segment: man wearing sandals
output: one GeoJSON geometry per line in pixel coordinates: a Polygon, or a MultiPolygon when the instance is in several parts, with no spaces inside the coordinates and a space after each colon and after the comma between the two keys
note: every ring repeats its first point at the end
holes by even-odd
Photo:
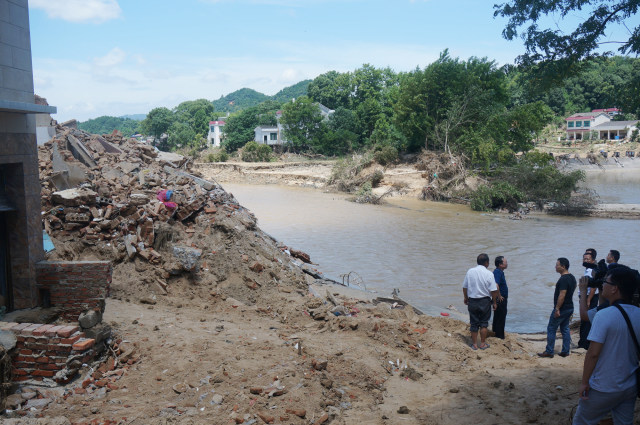
{"type": "Polygon", "coordinates": [[[595,313],[588,339],[591,343],[585,357],[581,384],[579,392],[580,399],[573,421],[574,425],[596,424],[610,411],[615,425],[632,425],[636,398],[638,392],[636,371],[638,366],[637,340],[640,340],[640,309],[630,303],[638,287],[638,275],[636,271],[624,266],[619,266],[608,271],[605,277],[601,296],[612,305],[595,313]],[[635,341],[631,334],[635,335],[635,341]]]}
{"type": "Polygon", "coordinates": [[[556,284],[554,295],[554,309],[550,316],[547,331],[547,341],[546,350],[537,355],[544,358],[553,358],[556,335],[559,326],[562,336],[562,349],[559,355],[566,358],[570,353],[571,343],[571,337],[569,327],[570,320],[574,310],[573,299],[573,294],[576,288],[577,284],[575,277],[569,271],[569,259],[562,257],[557,259],[555,268],[560,277],[556,284]]]}
{"type": "Polygon", "coordinates": [[[474,350],[480,349],[484,350],[490,347],[486,342],[488,322],[491,316],[491,309],[496,310],[496,303],[498,292],[493,273],[488,270],[489,262],[489,256],[484,253],[477,256],[477,266],[468,270],[463,283],[464,304],[467,305],[470,317],[470,328],[472,343],[470,347],[474,350]],[[477,344],[478,332],[480,335],[480,344],[477,344]]]}

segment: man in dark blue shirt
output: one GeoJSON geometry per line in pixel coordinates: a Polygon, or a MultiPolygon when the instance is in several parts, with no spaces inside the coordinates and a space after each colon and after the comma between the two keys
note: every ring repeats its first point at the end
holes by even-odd
{"type": "Polygon", "coordinates": [[[505,338],[504,330],[506,321],[507,309],[508,289],[504,271],[508,266],[507,259],[503,256],[497,256],[494,262],[496,268],[493,273],[494,274],[494,278],[499,289],[499,294],[497,298],[497,307],[494,314],[492,327],[496,337],[503,339],[505,338]]]}
{"type": "Polygon", "coordinates": [[[611,269],[617,266],[618,262],[620,258],[620,252],[616,250],[610,250],[606,257],[606,262],[608,266],[608,269],[611,269]]]}

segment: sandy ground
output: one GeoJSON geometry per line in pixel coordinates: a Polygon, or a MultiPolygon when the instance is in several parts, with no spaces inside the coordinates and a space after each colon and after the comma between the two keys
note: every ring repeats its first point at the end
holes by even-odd
{"type": "MultiPolygon", "coordinates": [[[[573,354],[566,358],[540,359],[534,354],[543,349],[544,335],[508,335],[505,340],[489,338],[490,349],[474,351],[470,349],[466,323],[446,317],[419,316],[409,309],[397,309],[386,303],[373,305],[362,292],[346,292],[339,286],[315,285],[313,292],[325,294],[328,289],[340,303],[356,314],[351,317],[324,314],[311,318],[309,312],[333,308],[299,287],[274,287],[251,306],[229,297],[189,300],[168,295],[151,305],[109,299],[104,319],[117,330],[117,337],[137,344],[141,360],[127,368],[114,390],[71,395],[50,405],[44,412],[47,418],[65,417],[72,423],[171,424],[199,424],[270,423],[289,424],[452,424],[475,423],[480,424],[567,423],[576,403],[583,354],[573,354]]],[[[69,388],[83,386],[80,378],[69,388]]]]}

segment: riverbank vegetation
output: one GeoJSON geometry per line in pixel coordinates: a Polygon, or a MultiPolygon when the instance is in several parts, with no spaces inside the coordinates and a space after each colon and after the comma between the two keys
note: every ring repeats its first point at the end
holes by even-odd
{"type": "Polygon", "coordinates": [[[492,59],[472,57],[466,60],[452,57],[446,49],[436,61],[422,68],[401,72],[366,64],[351,72],[331,71],[282,91],[279,96],[258,96],[251,90],[239,90],[236,104],[232,93],[223,99],[234,104],[222,109],[222,100],[213,102],[203,99],[184,102],[172,109],[155,107],[139,125],[143,132],[157,137],[161,150],[179,150],[198,156],[201,151],[205,161],[224,160],[227,156],[205,150],[210,120],[218,120],[225,111],[222,148],[227,154],[245,161],[267,161],[281,152],[292,152],[315,158],[345,158],[344,163],[365,158],[366,168],[362,163],[338,166],[332,180],[339,189],[355,193],[376,185],[370,176],[371,163],[383,168],[418,157],[425,158],[424,152],[436,153],[434,166],[448,161],[460,170],[446,179],[436,171],[425,173],[425,199],[449,199],[468,200],[474,209],[513,208],[523,201],[567,206],[581,178],[579,174],[565,175],[556,170],[548,157],[544,164],[531,160],[529,153],[539,144],[562,139],[566,115],[614,105],[622,111],[615,119],[637,119],[640,112],[640,59],[619,56],[590,58],[575,61],[572,74],[552,84],[544,80],[535,65],[499,66],[492,59]],[[257,126],[270,126],[276,129],[278,139],[287,142],[277,145],[272,155],[271,147],[253,142],[257,126]],[[477,184],[465,186],[463,179],[477,177],[477,184]]]}

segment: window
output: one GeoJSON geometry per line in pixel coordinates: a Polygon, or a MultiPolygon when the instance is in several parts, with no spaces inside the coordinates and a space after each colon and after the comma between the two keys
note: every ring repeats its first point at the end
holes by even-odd
{"type": "Polygon", "coordinates": [[[584,127],[590,127],[590,121],[584,121],[584,127]]]}
{"type": "Polygon", "coordinates": [[[568,128],[572,128],[574,127],[574,123],[573,121],[569,121],[568,124],[568,128]]]}
{"type": "Polygon", "coordinates": [[[582,125],[582,121],[576,121],[576,127],[581,127],[582,125]]]}
{"type": "Polygon", "coordinates": [[[277,139],[277,133],[270,133],[270,140],[272,141],[276,141],[277,139]]]}

